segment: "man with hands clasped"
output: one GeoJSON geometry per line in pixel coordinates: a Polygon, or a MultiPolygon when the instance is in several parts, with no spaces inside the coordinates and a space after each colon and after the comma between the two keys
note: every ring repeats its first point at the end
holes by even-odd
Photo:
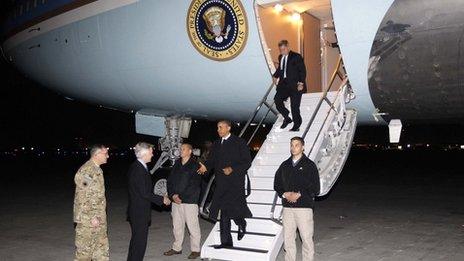
{"type": "Polygon", "coordinates": [[[296,261],[296,243],[295,245],[296,231],[298,230],[303,241],[302,248],[302,260],[309,261],[314,260],[314,252],[313,233],[314,229],[313,216],[314,200],[315,196],[319,194],[320,186],[319,176],[317,166],[304,153],[304,140],[300,137],[293,137],[290,144],[292,156],[282,163],[276,172],[274,182],[274,189],[282,199],[283,211],[284,246],[286,251],[285,258],[286,261],[296,261]]]}
{"type": "Polygon", "coordinates": [[[200,257],[200,248],[201,234],[198,216],[199,209],[198,205],[201,188],[201,181],[202,177],[197,172],[200,166],[192,156],[192,145],[184,142],[181,147],[181,158],[176,161],[169,176],[167,183],[168,196],[173,202],[171,211],[173,226],[174,242],[171,249],[163,253],[167,256],[182,254],[182,247],[185,231],[185,225],[187,225],[190,236],[191,252],[187,259],[195,259],[200,257]]]}

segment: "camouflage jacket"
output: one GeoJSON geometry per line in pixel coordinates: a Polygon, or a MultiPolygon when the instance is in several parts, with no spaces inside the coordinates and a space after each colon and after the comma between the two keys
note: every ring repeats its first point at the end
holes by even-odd
{"type": "Polygon", "coordinates": [[[79,169],[75,176],[75,186],[76,184],[74,203],[74,222],[83,224],[84,225],[90,225],[92,218],[97,217],[104,224],[106,224],[106,203],[103,173],[102,169],[93,162],[89,160],[79,169]]]}

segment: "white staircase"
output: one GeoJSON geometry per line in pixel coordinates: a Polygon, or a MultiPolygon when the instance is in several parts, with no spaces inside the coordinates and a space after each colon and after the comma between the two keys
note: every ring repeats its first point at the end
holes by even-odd
{"type": "Polygon", "coordinates": [[[299,132],[288,132],[292,125],[291,123],[285,130],[279,129],[283,119],[279,116],[258,153],[254,159],[248,173],[250,177],[252,192],[247,199],[248,205],[253,215],[252,219],[247,219],[247,233],[241,241],[237,240],[237,226],[232,221],[233,241],[234,247],[229,249],[214,249],[214,245],[220,245],[219,223],[217,222],[202,246],[201,257],[208,259],[251,261],[268,260],[275,260],[283,243],[283,231],[280,222],[282,206],[281,201],[277,196],[273,188],[273,182],[275,173],[280,164],[290,156],[290,138],[297,136],[304,136],[306,126],[308,126],[305,137],[305,152],[317,165],[320,173],[321,189],[320,196],[328,193],[338,177],[349,152],[356,125],[356,111],[346,109],[345,104],[353,97],[347,92],[346,79],[338,92],[327,92],[327,100],[322,101],[323,93],[312,93],[303,95],[300,109],[303,121],[299,132]]]}

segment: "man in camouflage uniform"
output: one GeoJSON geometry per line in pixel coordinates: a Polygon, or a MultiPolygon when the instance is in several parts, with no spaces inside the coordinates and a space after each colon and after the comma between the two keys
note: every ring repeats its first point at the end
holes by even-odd
{"type": "Polygon", "coordinates": [[[90,152],[91,157],[78,171],[75,176],[75,182],[76,186],[74,204],[74,220],[76,227],[75,245],[76,245],[75,261],[98,261],[109,260],[109,246],[107,234],[106,203],[103,172],[100,166],[106,163],[108,158],[108,149],[102,145],[93,145],[90,152]]]}

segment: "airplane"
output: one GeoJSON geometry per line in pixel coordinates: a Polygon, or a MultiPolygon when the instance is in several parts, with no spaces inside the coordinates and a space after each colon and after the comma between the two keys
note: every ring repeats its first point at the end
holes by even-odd
{"type": "MultiPolygon", "coordinates": [[[[389,128],[391,142],[399,142],[403,122],[462,122],[464,115],[463,63],[462,59],[464,18],[464,2],[456,0],[191,0],[17,0],[3,26],[2,56],[28,77],[68,98],[85,101],[109,108],[135,113],[136,132],[160,137],[163,154],[156,164],[156,169],[169,159],[176,159],[181,138],[187,137],[192,119],[227,119],[245,123],[240,136],[255,126],[252,136],[262,123],[275,124],[257,154],[249,171],[253,192],[248,199],[254,216],[261,217],[250,222],[262,230],[243,242],[237,242],[238,249],[218,250],[211,247],[217,240],[216,231],[212,231],[202,248],[202,257],[234,260],[246,254],[253,260],[274,260],[282,244],[282,230],[279,224],[280,201],[271,190],[271,180],[277,163],[287,156],[289,135],[302,135],[308,143],[308,156],[316,162],[320,172],[322,188],[321,195],[326,195],[338,178],[350,149],[357,125],[383,125],[389,128]],[[303,127],[300,133],[290,133],[279,129],[282,118],[276,114],[272,99],[275,92],[271,75],[275,70],[278,53],[277,42],[282,39],[288,39],[293,50],[302,54],[308,71],[308,93],[303,95],[302,105],[303,127]]],[[[202,214],[207,215],[207,206],[203,204],[202,214]]]]}

